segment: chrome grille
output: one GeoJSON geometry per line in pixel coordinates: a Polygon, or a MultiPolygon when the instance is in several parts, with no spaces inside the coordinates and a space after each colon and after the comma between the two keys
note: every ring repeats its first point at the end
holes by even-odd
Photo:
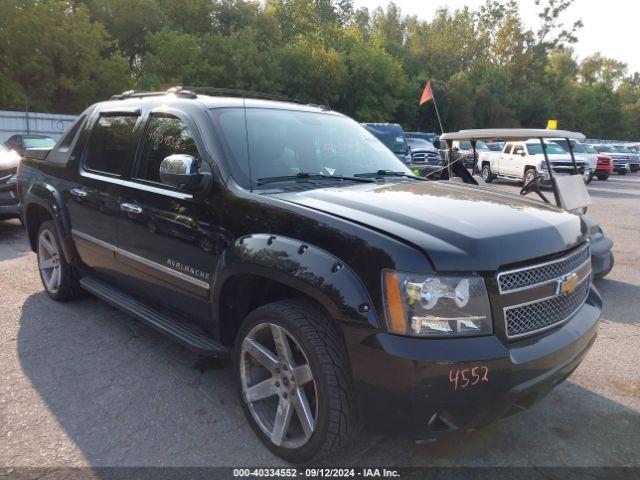
{"type": "Polygon", "coordinates": [[[513,338],[545,330],[561,323],[568,319],[572,314],[582,306],[588,296],[590,285],[590,278],[588,275],[578,286],[574,292],[551,297],[516,306],[504,308],[507,337],[513,338]]]}
{"type": "Polygon", "coordinates": [[[566,256],[555,260],[532,266],[504,272],[498,274],[498,281],[500,292],[503,293],[511,292],[541,284],[546,283],[559,278],[571,272],[586,262],[590,260],[590,252],[587,244],[577,250],[566,256]]]}

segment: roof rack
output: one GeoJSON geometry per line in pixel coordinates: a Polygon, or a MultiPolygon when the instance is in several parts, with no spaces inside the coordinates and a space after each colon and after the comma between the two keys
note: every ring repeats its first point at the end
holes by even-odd
{"type": "Polygon", "coordinates": [[[161,96],[169,94],[173,94],[185,98],[197,98],[196,93],[180,86],[175,86],[163,91],[141,91],[129,90],[117,95],[112,95],[109,100],[121,100],[129,98],[140,98],[157,96],[161,96]]]}
{"type": "Polygon", "coordinates": [[[138,98],[167,95],[165,94],[173,94],[185,98],[197,98],[197,93],[208,95],[233,96],[233,97],[262,99],[295,103],[317,107],[326,110],[331,110],[329,103],[325,100],[323,105],[314,104],[297,99],[281,95],[236,89],[213,87],[204,87],[190,86],[186,87],[180,86],[174,86],[165,91],[139,91],[129,90],[117,95],[110,96],[110,100],[121,100],[129,98],[138,98]]]}
{"type": "Polygon", "coordinates": [[[281,95],[237,89],[214,87],[204,87],[191,86],[185,87],[194,92],[209,95],[218,95],[240,97],[245,98],[247,97],[252,98],[272,100],[281,101],[285,101],[293,103],[305,104],[309,103],[297,99],[281,95]]]}

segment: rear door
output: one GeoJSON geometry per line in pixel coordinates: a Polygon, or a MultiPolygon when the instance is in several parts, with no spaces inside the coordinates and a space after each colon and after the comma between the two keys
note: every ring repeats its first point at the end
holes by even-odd
{"type": "Polygon", "coordinates": [[[93,124],[79,162],[79,167],[65,192],[65,199],[72,229],[72,234],[79,254],[84,264],[93,269],[96,275],[102,277],[114,278],[117,272],[116,265],[117,226],[120,215],[119,199],[123,177],[131,167],[135,153],[139,135],[139,111],[134,110],[126,111],[108,111],[97,112],[90,121],[93,124]]]}
{"type": "Polygon", "coordinates": [[[206,158],[205,149],[194,122],[184,113],[171,109],[156,109],[151,112],[148,118],[136,162],[129,182],[122,190],[119,206],[122,216],[120,223],[118,259],[122,281],[131,292],[155,304],[168,308],[197,322],[204,323],[210,318],[210,308],[208,302],[210,284],[217,261],[216,234],[216,224],[206,215],[214,209],[206,200],[198,201],[192,193],[163,184],[158,173],[162,160],[172,154],[192,155],[199,161],[200,171],[210,171],[206,158]]]}

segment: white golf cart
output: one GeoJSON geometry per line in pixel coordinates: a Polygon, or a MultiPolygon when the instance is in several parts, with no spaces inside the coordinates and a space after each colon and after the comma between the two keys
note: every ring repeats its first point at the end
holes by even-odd
{"type": "Polygon", "coordinates": [[[445,146],[445,163],[439,180],[458,181],[490,188],[480,177],[472,175],[463,163],[463,157],[454,158],[453,142],[468,141],[472,144],[474,163],[471,172],[477,172],[477,157],[475,149],[477,141],[501,141],[512,142],[537,140],[540,144],[546,168],[527,181],[520,191],[520,195],[527,195],[532,192],[537,194],[544,203],[551,203],[541,189],[543,182],[551,187],[556,206],[573,213],[580,215],[589,233],[592,262],[592,270],[595,278],[600,279],[607,275],[613,267],[614,259],[611,251],[613,244],[612,240],[604,234],[600,226],[585,215],[587,208],[592,202],[582,175],[576,162],[571,140],[583,142],[585,137],[582,133],[558,130],[530,129],[476,129],[442,134],[440,138],[441,146],[445,146]],[[547,151],[549,139],[566,139],[573,168],[556,168],[549,158],[547,151]]]}

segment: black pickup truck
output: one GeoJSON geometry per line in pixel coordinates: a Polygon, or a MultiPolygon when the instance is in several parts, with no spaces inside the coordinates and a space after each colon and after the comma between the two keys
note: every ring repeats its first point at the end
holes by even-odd
{"type": "Polygon", "coordinates": [[[65,137],[49,150],[28,150],[17,174],[22,218],[38,263],[44,287],[52,299],[65,302],[88,291],[205,355],[233,358],[241,405],[257,435],[273,452],[289,461],[302,462],[340,449],[361,423],[385,432],[401,431],[423,439],[476,428],[529,407],[573,372],[596,339],[602,300],[591,284],[588,233],[579,216],[529,200],[475,186],[429,181],[416,176],[360,124],[327,108],[255,98],[203,95],[175,88],[169,93],[126,93],[88,108],[65,137]]]}

